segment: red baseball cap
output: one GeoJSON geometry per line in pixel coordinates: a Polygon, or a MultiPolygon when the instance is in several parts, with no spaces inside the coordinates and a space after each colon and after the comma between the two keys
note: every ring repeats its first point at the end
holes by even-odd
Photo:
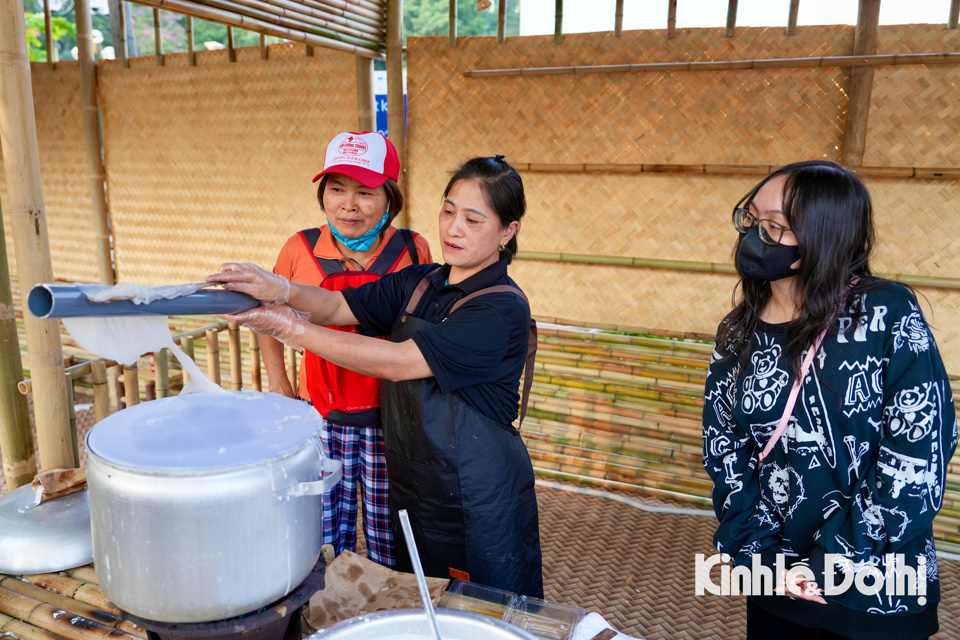
{"type": "Polygon", "coordinates": [[[344,132],[335,136],[327,146],[323,171],[314,177],[313,182],[317,182],[326,173],[342,173],[370,188],[380,187],[389,177],[396,181],[399,177],[399,161],[397,152],[394,146],[386,137],[379,133],[364,132],[360,133],[344,132]]]}

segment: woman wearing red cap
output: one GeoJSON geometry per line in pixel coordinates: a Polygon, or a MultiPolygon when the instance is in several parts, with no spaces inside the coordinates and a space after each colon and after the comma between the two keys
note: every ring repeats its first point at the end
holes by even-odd
{"type": "MultiPolygon", "coordinates": [[[[390,225],[403,208],[403,198],[397,185],[399,162],[395,148],[381,133],[341,133],[335,136],[327,146],[323,171],[314,178],[318,185],[317,198],[328,224],[298,232],[287,240],[278,257],[273,272],[292,281],[335,291],[356,287],[413,264],[429,264],[432,260],[428,242],[416,233],[390,225]]],[[[324,498],[323,543],[333,545],[337,553],[355,550],[359,483],[363,502],[363,522],[368,558],[390,568],[396,564],[391,525],[379,403],[380,380],[342,368],[304,349],[296,394],[285,372],[282,343],[263,334],[261,347],[271,392],[310,401],[324,418],[321,439],[326,457],[343,461],[343,480],[324,498]]],[[[355,326],[333,326],[335,330],[357,334],[355,326]]]]}

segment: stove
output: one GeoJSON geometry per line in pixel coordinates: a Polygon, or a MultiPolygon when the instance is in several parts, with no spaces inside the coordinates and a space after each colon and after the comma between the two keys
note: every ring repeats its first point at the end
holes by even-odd
{"type": "Polygon", "coordinates": [[[301,614],[303,606],[313,594],[324,588],[326,563],[322,553],[315,567],[303,582],[286,596],[275,602],[256,611],[224,620],[192,623],[171,623],[148,620],[121,610],[121,617],[147,630],[149,640],[301,640],[301,614]]]}

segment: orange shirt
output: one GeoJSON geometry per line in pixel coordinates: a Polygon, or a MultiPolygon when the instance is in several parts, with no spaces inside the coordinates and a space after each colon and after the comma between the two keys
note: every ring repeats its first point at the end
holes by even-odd
{"type": "MultiPolygon", "coordinates": [[[[281,275],[294,282],[316,286],[320,286],[324,277],[314,257],[325,259],[341,259],[345,258],[336,245],[333,235],[324,224],[312,256],[308,251],[303,240],[296,233],[286,241],[280,252],[273,270],[275,274],[281,275]]],[[[428,241],[422,235],[414,234],[414,240],[420,264],[429,264],[433,262],[428,241]]],[[[385,230],[376,250],[369,258],[363,268],[369,268],[376,260],[397,231],[396,227],[390,225],[385,230]]],[[[309,399],[305,377],[304,367],[300,366],[297,392],[302,398],[309,399]]],[[[413,264],[410,257],[405,251],[395,271],[413,264]]],[[[347,270],[359,270],[354,262],[345,260],[342,264],[347,270]]]]}

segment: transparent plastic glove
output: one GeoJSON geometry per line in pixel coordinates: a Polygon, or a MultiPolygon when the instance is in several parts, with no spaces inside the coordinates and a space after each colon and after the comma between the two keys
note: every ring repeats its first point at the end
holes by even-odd
{"type": "Polygon", "coordinates": [[[306,327],[309,322],[308,315],[281,304],[266,303],[262,306],[239,314],[228,314],[223,316],[226,320],[238,323],[262,335],[267,335],[276,339],[288,346],[297,350],[303,350],[301,342],[306,327]]]}
{"type": "Polygon", "coordinates": [[[223,263],[220,268],[218,273],[206,276],[205,281],[220,283],[226,289],[247,294],[265,303],[285,304],[289,299],[290,293],[290,282],[285,278],[267,271],[251,263],[223,263]]]}

